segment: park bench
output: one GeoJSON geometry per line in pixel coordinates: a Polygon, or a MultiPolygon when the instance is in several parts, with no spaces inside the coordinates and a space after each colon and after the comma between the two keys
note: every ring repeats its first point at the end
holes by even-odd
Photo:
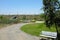
{"type": "Polygon", "coordinates": [[[57,32],[52,32],[46,31],[42,31],[40,35],[40,37],[44,39],[49,40],[51,39],[56,40],[57,36],[57,32]]]}

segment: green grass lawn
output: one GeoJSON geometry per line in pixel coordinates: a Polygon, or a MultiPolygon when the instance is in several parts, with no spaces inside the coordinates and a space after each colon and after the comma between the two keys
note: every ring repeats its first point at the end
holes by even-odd
{"type": "Polygon", "coordinates": [[[37,23],[33,23],[35,24],[31,24],[23,25],[25,26],[21,27],[21,30],[27,33],[35,36],[39,36],[41,31],[50,31],[55,32],[56,30],[54,26],[53,25],[50,29],[47,27],[46,26],[44,23],[39,23],[41,24],[37,23]]]}

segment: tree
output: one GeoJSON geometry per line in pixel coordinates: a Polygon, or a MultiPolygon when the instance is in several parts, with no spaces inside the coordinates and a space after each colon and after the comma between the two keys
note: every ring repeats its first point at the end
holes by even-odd
{"type": "Polygon", "coordinates": [[[43,20],[44,20],[45,16],[44,13],[41,13],[40,15],[40,19],[43,20]]]}
{"type": "Polygon", "coordinates": [[[44,10],[45,16],[45,20],[46,26],[50,28],[54,23],[56,28],[57,34],[57,40],[60,40],[59,36],[60,32],[59,34],[58,29],[57,27],[60,27],[60,20],[59,22],[60,18],[59,19],[56,15],[58,10],[60,10],[60,5],[59,0],[43,0],[44,10]]]}
{"type": "Polygon", "coordinates": [[[23,20],[26,20],[26,16],[24,14],[23,16],[23,20]]]}
{"type": "Polygon", "coordinates": [[[0,22],[2,22],[3,16],[0,16],[0,22]]]}

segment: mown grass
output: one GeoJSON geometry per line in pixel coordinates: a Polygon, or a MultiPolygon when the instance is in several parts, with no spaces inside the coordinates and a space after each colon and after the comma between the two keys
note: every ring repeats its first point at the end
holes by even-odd
{"type": "Polygon", "coordinates": [[[35,24],[31,24],[23,25],[25,26],[21,27],[21,30],[27,33],[35,36],[39,36],[42,30],[43,31],[48,31],[55,32],[56,30],[54,26],[53,25],[50,29],[47,27],[46,26],[44,23],[39,23],[41,24],[37,23],[33,23],[35,24]]]}

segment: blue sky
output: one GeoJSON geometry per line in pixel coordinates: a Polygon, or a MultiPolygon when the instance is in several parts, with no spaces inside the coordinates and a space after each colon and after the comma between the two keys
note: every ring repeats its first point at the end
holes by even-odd
{"type": "Polygon", "coordinates": [[[0,0],[0,14],[30,14],[28,15],[33,14],[39,14],[43,12],[41,9],[43,7],[42,0],[0,0]]]}

